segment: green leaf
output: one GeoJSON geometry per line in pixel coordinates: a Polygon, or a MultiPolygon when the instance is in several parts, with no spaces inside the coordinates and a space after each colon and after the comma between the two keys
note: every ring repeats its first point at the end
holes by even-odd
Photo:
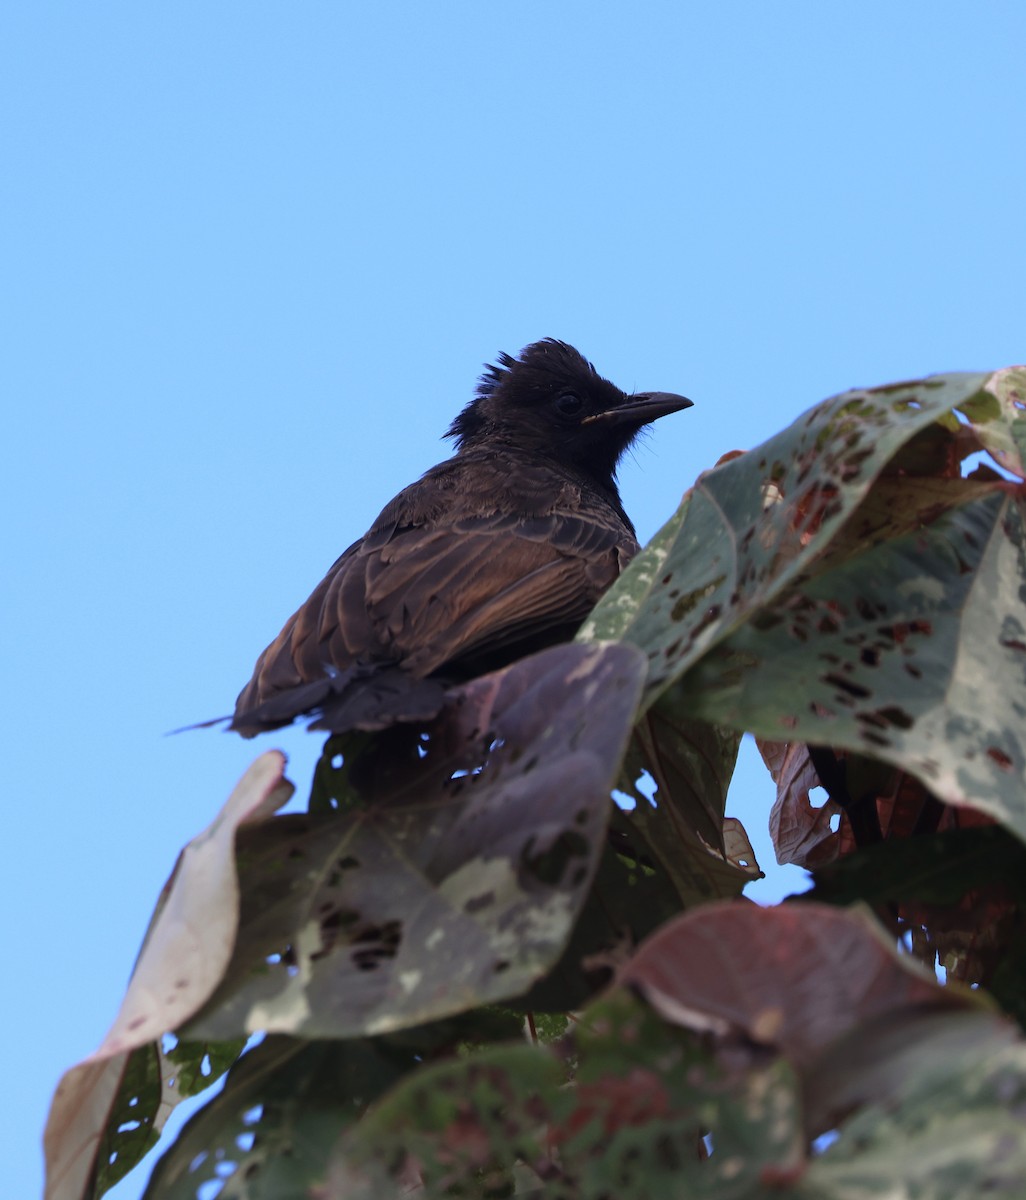
{"type": "Polygon", "coordinates": [[[162,1061],[157,1046],[150,1044],[135,1050],[128,1055],[118,1090],[110,1107],[108,1119],[100,1137],[96,1160],[95,1182],[88,1195],[100,1197],[130,1171],[157,1142],[161,1123],[160,1110],[163,1087],[162,1061]]]}
{"type": "Polygon", "coordinates": [[[695,904],[738,895],[746,884],[761,874],[741,822],[724,818],[723,809],[740,738],[735,734],[692,719],[681,713],[672,688],[646,713],[632,735],[618,787],[621,801],[634,800],[633,810],[613,809],[606,845],[593,886],[563,956],[553,970],[519,1001],[527,1009],[576,1009],[593,996],[640,941],[666,921],[695,904]]]}
{"type": "Polygon", "coordinates": [[[820,404],[772,439],[702,476],[678,511],[599,604],[578,635],[581,640],[625,639],[643,648],[649,660],[645,707],[710,649],[789,586],[829,544],[891,458],[913,435],[977,396],[992,377],[978,374],[955,374],[889,387],[849,392],[820,404]]]}
{"type": "Polygon", "coordinates": [[[917,532],[873,544],[792,588],[698,663],[688,676],[686,687],[693,715],[774,737],[838,746],[872,755],[915,774],[940,799],[981,809],[1026,839],[1026,741],[1020,714],[1026,713],[1026,621],[1020,593],[1026,582],[1024,507],[1016,497],[997,491],[947,512],[917,532]]]}
{"type": "Polygon", "coordinates": [[[426,1068],[409,1077],[339,1142],[322,1194],[325,1200],[348,1200],[393,1195],[398,1182],[422,1180],[425,1198],[509,1196],[518,1183],[527,1193],[568,1200],[638,1199],[659,1195],[738,1197],[756,1182],[767,1161],[785,1170],[802,1156],[800,1114],[794,1074],[783,1061],[754,1069],[743,1079],[730,1076],[700,1040],[670,1026],[624,991],[616,991],[582,1014],[572,1035],[560,1047],[510,1046],[487,1049],[465,1061],[426,1068]],[[708,1160],[701,1146],[702,1128],[711,1129],[719,1150],[708,1160]],[[566,1060],[573,1058],[572,1083],[566,1060]]]}
{"type": "Polygon", "coordinates": [[[225,983],[186,1035],[223,1037],[262,1029],[329,1038],[386,1032],[520,994],[558,960],[590,886],[604,843],[612,787],[633,721],[644,664],[636,649],[623,646],[561,646],[466,685],[447,723],[434,729],[426,758],[392,765],[387,790],[380,785],[369,802],[347,789],[345,767],[339,768],[337,813],[330,816],[289,815],[255,830],[240,843],[240,879],[243,898],[239,937],[225,983]]]}
{"type": "Polygon", "coordinates": [[[860,1078],[876,1079],[875,1091],[884,1095],[864,1105],[839,1127],[839,1139],[811,1164],[794,1195],[816,1200],[877,1200],[882,1196],[914,1197],[918,1200],[960,1200],[972,1196],[1021,1198],[1026,1167],[1026,1045],[1010,1041],[1009,1028],[980,1013],[948,1013],[897,1031],[896,1043],[869,1051],[863,1038],[850,1044],[846,1074],[850,1099],[856,1095],[860,1078]],[[873,1070],[879,1066],[888,1082],[884,1089],[873,1070]]]}

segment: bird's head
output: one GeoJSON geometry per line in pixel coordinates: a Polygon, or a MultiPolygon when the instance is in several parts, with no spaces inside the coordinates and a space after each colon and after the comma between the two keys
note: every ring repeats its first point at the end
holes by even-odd
{"type": "Polygon", "coordinates": [[[571,346],[554,339],[544,339],[525,348],[517,359],[502,353],[497,364],[488,366],[477,388],[477,395],[453,422],[446,436],[454,438],[459,451],[497,443],[554,458],[596,477],[600,482],[613,483],[619,459],[644,426],[659,417],[691,406],[692,401],[675,394],[658,392],[627,394],[598,374],[593,365],[571,346]]]}

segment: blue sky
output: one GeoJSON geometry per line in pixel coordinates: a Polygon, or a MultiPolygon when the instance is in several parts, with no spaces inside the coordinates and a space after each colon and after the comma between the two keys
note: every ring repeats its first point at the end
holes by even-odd
{"type": "MultiPolygon", "coordinates": [[[[1021,80],[1026,8],[1016,2],[715,3],[449,2],[143,5],[111,2],[10,5],[0,19],[4,350],[0,360],[6,439],[3,606],[9,859],[1,881],[9,965],[2,1027],[9,1081],[7,1194],[39,1194],[39,1131],[59,1072],[93,1048],[112,1019],[155,898],[182,844],[206,824],[259,750],[282,745],[302,790],[319,743],[299,730],[251,743],[214,731],[164,737],[167,730],[228,711],[257,654],[339,554],[397,490],[447,453],[439,437],[468,397],[483,362],[548,334],[573,342],[622,387],[684,391],[697,407],[660,423],[622,471],[624,501],[647,539],[698,474],[727,450],[755,445],[827,394],[948,369],[990,369],[1026,359],[1026,97],[1021,80]]],[[[764,867],[771,783],[748,753],[729,808],[747,824],[764,867]]],[[[777,873],[760,895],[770,899],[801,886],[801,873],[777,873]]],[[[137,1197],[144,1180],[131,1178],[115,1195],[137,1197]]]]}

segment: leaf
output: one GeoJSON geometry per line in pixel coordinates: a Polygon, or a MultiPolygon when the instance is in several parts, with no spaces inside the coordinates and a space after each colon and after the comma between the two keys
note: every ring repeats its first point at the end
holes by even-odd
{"type": "Polygon", "coordinates": [[[692,905],[740,894],[743,887],[761,873],[741,823],[722,814],[740,737],[681,714],[672,688],[648,712],[633,732],[617,789],[622,803],[633,799],[633,810],[613,809],[606,845],[593,886],[564,953],[556,967],[519,1001],[528,1011],[577,1009],[608,981],[615,970],[655,928],[692,905]]]}
{"type": "Polygon", "coordinates": [[[679,509],[603,599],[578,634],[579,640],[621,638],[639,645],[649,657],[649,670],[643,706],[647,706],[706,652],[779,595],[825,550],[895,453],[918,432],[978,396],[993,376],[956,374],[877,389],[852,391],[821,403],[761,446],[702,475],[679,509]]]}
{"type": "Polygon", "coordinates": [[[423,1197],[509,1195],[517,1185],[547,1200],[584,1200],[679,1195],[720,1199],[777,1195],[808,1199],[867,1194],[934,1195],[913,1190],[923,1179],[943,1189],[945,1174],[918,1156],[900,1162],[885,1122],[892,1112],[909,1140],[958,1165],[961,1193],[938,1191],[937,1196],[977,1194],[976,1184],[1006,1185],[1020,1167],[1026,1136],[1026,1057],[1015,1028],[965,993],[955,994],[897,955],[865,916],[812,906],[768,910],[737,903],[710,905],[679,919],[649,940],[620,978],[622,984],[582,1012],[568,1037],[551,1046],[499,1046],[411,1072],[340,1138],[318,1200],[358,1200],[409,1191],[423,1197]],[[824,1155],[814,1155],[809,1140],[833,1126],[839,1139],[824,1155]],[[986,1133],[1002,1095],[1014,1108],[994,1122],[1009,1144],[986,1133]],[[940,1150],[947,1138],[967,1135],[967,1145],[940,1150]],[[711,1156],[699,1146],[701,1132],[712,1141],[711,1156]],[[872,1177],[878,1191],[857,1190],[872,1177]]]}
{"type": "Polygon", "coordinates": [[[619,983],[636,989],[664,1018],[698,1030],[713,1028],[722,1033],[738,1028],[753,1042],[781,1049],[795,1065],[808,1064],[820,1050],[858,1022],[909,1005],[961,1006],[968,1002],[964,994],[940,987],[929,973],[908,958],[898,958],[869,916],[816,904],[790,905],[766,909],[740,902],[720,902],[683,915],[649,938],[619,975],[619,983]]]}
{"type": "Polygon", "coordinates": [[[433,731],[423,758],[395,767],[367,801],[347,785],[345,764],[337,770],[336,811],[324,817],[289,816],[253,833],[242,846],[243,914],[236,952],[223,986],[188,1030],[189,1036],[225,1037],[260,1030],[333,1038],[385,1032],[515,996],[548,970],[560,955],[589,888],[604,842],[611,789],[633,721],[644,663],[632,646],[568,646],[555,648],[463,686],[460,702],[433,731]]]}
{"type": "Polygon", "coordinates": [[[914,902],[950,906],[958,903],[969,892],[989,887],[1002,887],[1020,904],[1026,901],[1026,850],[1020,841],[997,826],[984,826],[887,841],[860,850],[816,871],[812,890],[797,899],[844,905],[860,900],[875,904],[914,902]]]}
{"type": "MultiPolygon", "coordinates": [[[[213,992],[229,960],[238,916],[238,897],[234,858],[235,835],[239,827],[260,822],[289,799],[293,787],[283,776],[285,757],[276,751],[264,754],[249,767],[213,824],[185,847],[159,900],[119,1014],[99,1049],[63,1076],[54,1095],[44,1138],[47,1167],[46,1200],[79,1200],[83,1194],[93,1194],[90,1183],[101,1144],[123,1156],[119,1171],[127,1170],[152,1142],[151,1134],[163,1123],[159,1097],[168,1095],[165,1083],[178,1069],[158,1065],[160,1048],[141,1049],[190,1016],[213,992]],[[132,1107],[132,1119],[145,1134],[130,1128],[127,1137],[112,1140],[112,1113],[119,1103],[132,1107]]],[[[108,1171],[103,1178],[112,1183],[116,1174],[108,1171]]]]}
{"type": "Polygon", "coordinates": [[[994,373],[980,394],[962,408],[971,422],[980,442],[1006,470],[1022,478],[1026,477],[1026,367],[1004,368],[994,373]]]}
{"type": "Polygon", "coordinates": [[[999,491],[946,513],[915,533],[872,545],[790,591],[697,664],[686,681],[694,715],[747,729],[766,737],[781,736],[868,753],[916,775],[939,799],[980,809],[1026,839],[1026,752],[1019,713],[1026,712],[1026,625],[1020,593],[1025,583],[1023,504],[1016,498],[999,491]]]}
{"type": "Polygon", "coordinates": [[[874,905],[898,937],[911,930],[914,950],[929,967],[939,962],[950,978],[986,987],[1008,1012],[1022,1019],[1026,1013],[1022,984],[1026,961],[1023,938],[1026,927],[1026,849],[1019,840],[998,826],[986,825],[889,840],[863,848],[816,872],[813,889],[797,899],[844,904],[860,898],[874,905]]]}
{"type": "Polygon", "coordinates": [[[832,828],[832,821],[841,815],[841,807],[829,799],[817,806],[811,800],[811,791],[821,785],[807,748],[803,742],[778,742],[757,738],[759,750],[777,786],[776,798],[770,813],[769,826],[778,864],[792,864],[810,869],[834,860],[838,853],[839,834],[832,828]]]}
{"type": "Polygon", "coordinates": [[[977,807],[1026,838],[1026,753],[1019,715],[1026,710],[1026,628],[1020,592],[1026,584],[1023,490],[985,470],[962,480],[958,465],[973,449],[989,445],[1004,463],[1019,470],[1026,374],[1018,369],[985,376],[955,375],[846,395],[822,404],[764,445],[702,476],[680,510],[601,603],[580,636],[619,636],[640,645],[650,659],[644,706],[678,679],[695,717],[769,738],[846,747],[910,770],[943,801],[977,807]]]}
{"type": "MultiPolygon", "coordinates": [[[[158,1042],[149,1043],[134,1050],[123,1059],[125,1063],[116,1094],[111,1103],[96,1159],[96,1176],[92,1194],[102,1195],[132,1169],[156,1143],[167,1118],[179,1102],[206,1089],[237,1059],[243,1048],[243,1041],[225,1043],[180,1043],[167,1053],[158,1042]]],[[[117,1056],[112,1062],[119,1062],[123,1056],[117,1056]]]]}
{"type": "Polygon", "coordinates": [[[229,1073],[224,1089],[191,1118],[155,1168],[144,1196],[148,1200],[192,1200],[215,1186],[220,1200],[273,1200],[285,1196],[304,1196],[323,1176],[331,1149],[343,1131],[355,1122],[382,1093],[416,1068],[421,1059],[459,1038],[513,1036],[518,1024],[512,1016],[501,1019],[486,1015],[417,1031],[417,1037],[306,1042],[273,1035],[243,1056],[229,1073]]]}
{"type": "Polygon", "coordinates": [[[697,1038],[669,1026],[624,991],[615,991],[582,1014],[574,1035],[557,1047],[507,1046],[487,1049],[464,1061],[440,1064],[413,1073],[340,1140],[322,1194],[323,1200],[352,1200],[396,1194],[397,1185],[421,1183],[423,1197],[509,1195],[516,1179],[533,1179],[536,1192],[549,1200],[624,1200],[663,1195],[734,1196],[756,1183],[767,1161],[785,1171],[802,1157],[799,1104],[793,1074],[786,1063],[772,1063],[739,1079],[723,1068],[697,1038]],[[700,1138],[703,1127],[712,1129],[719,1149],[711,1160],[705,1155],[700,1138]],[[568,1079],[567,1056],[573,1059],[572,1083],[568,1079]]]}
{"type": "MultiPolygon", "coordinates": [[[[868,1200],[888,1195],[936,1200],[960,1200],[968,1196],[1021,1197],[1026,1164],[1026,1045],[1010,1038],[1010,1028],[984,1013],[934,1014],[915,1028],[893,1028],[890,1041],[868,1051],[863,1041],[853,1040],[839,1052],[833,1075],[848,1079],[854,1094],[879,1067],[888,1083],[883,1088],[877,1075],[873,1099],[840,1126],[838,1141],[810,1164],[798,1195],[819,1200],[868,1200]]],[[[822,1105],[825,1099],[813,1093],[810,1103],[822,1105]]]]}
{"type": "Polygon", "coordinates": [[[672,884],[681,908],[739,894],[744,885],[762,875],[740,822],[725,819],[724,807],[741,737],[734,731],[693,720],[688,714],[688,701],[677,688],[668,690],[643,716],[636,728],[624,765],[620,788],[635,800],[634,808],[620,815],[618,823],[624,837],[617,850],[647,868],[661,871],[672,884]],[[654,786],[649,793],[644,784],[646,775],[654,786]]]}

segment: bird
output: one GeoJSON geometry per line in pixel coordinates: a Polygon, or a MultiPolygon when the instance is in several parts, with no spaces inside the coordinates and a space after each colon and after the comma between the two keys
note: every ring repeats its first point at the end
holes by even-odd
{"type": "Polygon", "coordinates": [[[693,405],[687,397],[663,392],[626,393],[604,378],[580,352],[565,342],[547,337],[486,367],[474,395],[447,429],[456,452],[390,500],[364,536],[347,548],[258,659],[251,678],[240,692],[229,727],[248,738],[310,716],[310,727],[335,733],[382,730],[398,724],[430,721],[443,709],[447,689],[553,645],[571,640],[595,604],[639,550],[635,529],[623,508],[616,480],[617,465],[646,424],[693,405]]]}

